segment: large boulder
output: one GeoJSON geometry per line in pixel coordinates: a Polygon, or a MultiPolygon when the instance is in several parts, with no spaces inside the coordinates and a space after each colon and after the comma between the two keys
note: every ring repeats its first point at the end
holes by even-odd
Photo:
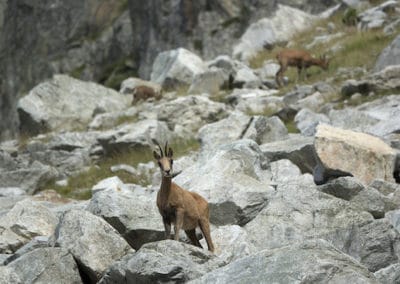
{"type": "Polygon", "coordinates": [[[269,174],[266,170],[267,166],[267,162],[255,141],[244,139],[231,143],[222,145],[214,150],[203,153],[193,165],[185,170],[175,178],[175,182],[183,188],[196,192],[203,196],[209,202],[210,210],[210,222],[219,225],[233,224],[244,225],[256,216],[259,211],[268,203],[268,196],[274,191],[269,184],[269,174]]]}
{"type": "Polygon", "coordinates": [[[396,154],[395,150],[390,147],[379,138],[363,133],[356,132],[333,127],[325,124],[322,124],[317,127],[317,131],[314,144],[316,152],[324,168],[327,172],[332,171],[339,171],[351,174],[362,182],[368,184],[375,179],[381,179],[389,181],[394,181],[393,175],[395,163],[396,154]]]}
{"type": "Polygon", "coordinates": [[[153,64],[153,69],[151,75],[151,81],[161,84],[163,88],[168,89],[175,88],[181,86],[190,86],[196,74],[200,74],[206,71],[206,65],[200,57],[186,49],[182,48],[178,48],[178,49],[161,52],[156,58],[153,64]]]}
{"type": "Polygon", "coordinates": [[[156,206],[156,193],[137,186],[133,188],[122,183],[116,176],[102,181],[94,187],[94,193],[87,208],[92,213],[103,218],[117,230],[128,242],[134,249],[138,249],[144,244],[150,242],[165,239],[165,234],[161,216],[156,206]]]}
{"type": "Polygon", "coordinates": [[[146,244],[132,256],[126,257],[120,262],[113,265],[99,282],[103,284],[120,283],[121,279],[125,283],[183,283],[200,276],[225,264],[206,250],[187,244],[171,240],[162,241],[146,244]]]}
{"type": "Polygon", "coordinates": [[[201,94],[205,93],[211,95],[216,95],[224,85],[226,81],[224,71],[220,69],[215,67],[211,67],[202,73],[195,74],[195,75],[191,84],[188,91],[189,94],[201,94]]]}
{"type": "Polygon", "coordinates": [[[201,126],[217,121],[227,116],[227,108],[225,104],[213,101],[203,96],[199,96],[189,95],[191,96],[180,97],[176,99],[160,105],[155,109],[158,120],[167,122],[169,128],[179,134],[185,133],[188,136],[193,136],[201,126]]]}
{"type": "Polygon", "coordinates": [[[274,96],[278,91],[276,90],[247,89],[236,89],[227,97],[227,101],[234,106],[236,110],[246,113],[257,114],[264,114],[268,116],[278,112],[285,106],[282,97],[274,96]]]}
{"type": "Polygon", "coordinates": [[[246,138],[254,140],[259,145],[271,142],[284,140],[289,138],[288,131],[286,127],[279,117],[275,116],[270,117],[262,116],[255,116],[252,120],[242,138],[246,138]]]}
{"type": "Polygon", "coordinates": [[[312,173],[315,166],[316,166],[317,162],[313,143],[314,141],[313,137],[305,137],[298,134],[293,134],[295,135],[290,135],[288,139],[281,141],[276,141],[267,143],[260,145],[260,149],[267,157],[271,161],[277,161],[283,159],[287,159],[289,160],[300,168],[302,172],[312,173]]]}
{"type": "Polygon", "coordinates": [[[395,65],[400,65],[400,36],[397,36],[388,47],[387,47],[382,51],[377,60],[374,67],[374,71],[380,71],[384,69],[388,66],[395,65]]]}
{"type": "Polygon", "coordinates": [[[130,98],[122,95],[117,92],[94,83],[81,81],[65,75],[54,75],[52,79],[40,84],[31,90],[28,95],[20,99],[18,103],[18,110],[20,121],[20,130],[31,135],[35,135],[43,132],[59,130],[74,130],[81,128],[85,128],[95,114],[120,110],[127,107],[130,103],[130,98]]]}
{"type": "Polygon", "coordinates": [[[220,145],[233,142],[241,138],[245,132],[251,122],[253,118],[246,115],[241,112],[234,112],[227,117],[216,122],[207,124],[200,128],[198,132],[198,136],[201,144],[202,150],[212,149],[220,145]]]}
{"type": "Polygon", "coordinates": [[[16,272],[23,283],[54,283],[67,284],[71,283],[75,284],[79,284],[83,282],[79,273],[78,267],[72,255],[65,250],[60,248],[39,248],[23,255],[6,266],[16,272]]]}
{"type": "Polygon", "coordinates": [[[98,141],[102,147],[106,155],[110,155],[114,153],[122,153],[131,150],[150,151],[151,149],[153,139],[160,141],[166,140],[172,141],[176,138],[175,134],[170,130],[165,122],[151,119],[147,120],[141,120],[135,123],[123,125],[114,130],[106,131],[97,137],[98,141]]]}
{"type": "Polygon", "coordinates": [[[278,283],[353,283],[360,284],[369,283],[377,284],[379,283],[371,272],[352,258],[339,251],[326,241],[320,240],[308,241],[281,248],[270,250],[265,250],[249,256],[240,259],[224,267],[217,269],[189,283],[278,283]]]}
{"type": "MultiPolygon", "coordinates": [[[[237,225],[228,225],[224,226],[221,226],[211,231],[211,235],[212,239],[215,249],[214,253],[218,256],[219,259],[226,263],[229,263],[233,261],[252,254],[255,253],[256,249],[248,240],[248,236],[246,231],[241,227],[237,225]]],[[[204,238],[199,242],[202,244],[203,248],[208,247],[204,238]]]]}
{"type": "Polygon", "coordinates": [[[0,266],[0,283],[7,283],[22,284],[24,283],[20,278],[17,273],[12,268],[5,266],[0,266]]]}
{"type": "Polygon", "coordinates": [[[49,236],[53,234],[58,222],[58,219],[54,213],[46,207],[37,202],[32,201],[29,199],[24,199],[16,204],[8,213],[1,217],[0,222],[0,226],[2,230],[0,234],[0,245],[1,243],[0,252],[7,253],[13,252],[36,236],[49,236]]]}
{"type": "Polygon", "coordinates": [[[58,171],[54,167],[47,165],[45,165],[40,162],[36,160],[29,164],[25,162],[15,164],[15,168],[2,168],[0,165],[0,181],[3,187],[18,187],[25,191],[28,194],[32,194],[36,192],[39,188],[51,181],[59,175],[58,171]]]}
{"type": "Polygon", "coordinates": [[[233,57],[243,60],[248,60],[255,56],[257,52],[262,51],[265,45],[272,46],[283,42],[287,42],[293,35],[310,27],[313,22],[319,18],[289,6],[278,5],[278,9],[273,18],[264,18],[252,24],[241,37],[240,41],[233,49],[233,57]]]}
{"type": "Polygon", "coordinates": [[[71,253],[78,263],[80,271],[92,282],[97,282],[109,266],[121,258],[132,250],[128,244],[118,233],[114,228],[101,218],[94,215],[87,211],[81,210],[70,210],[63,215],[53,237],[55,242],[55,245],[67,250],[71,253]]]}

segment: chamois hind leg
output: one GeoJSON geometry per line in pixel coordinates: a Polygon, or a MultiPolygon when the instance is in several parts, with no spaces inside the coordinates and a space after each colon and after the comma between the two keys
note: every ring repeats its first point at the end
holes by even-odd
{"type": "Polygon", "coordinates": [[[199,225],[202,232],[206,240],[208,248],[209,251],[214,252],[214,246],[212,242],[210,231],[209,221],[207,220],[202,219],[199,221],[199,225]]]}
{"type": "Polygon", "coordinates": [[[171,224],[168,220],[164,219],[163,218],[163,222],[165,230],[165,237],[166,239],[170,239],[171,237],[171,224]]]}
{"type": "Polygon", "coordinates": [[[196,234],[195,229],[191,229],[193,230],[185,230],[185,232],[189,239],[191,240],[192,244],[198,247],[202,248],[202,247],[198,239],[197,238],[196,234]]]}

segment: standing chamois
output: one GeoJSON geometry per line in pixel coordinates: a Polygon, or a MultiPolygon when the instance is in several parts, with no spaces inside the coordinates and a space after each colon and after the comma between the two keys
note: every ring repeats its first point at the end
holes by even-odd
{"type": "Polygon", "coordinates": [[[168,143],[165,144],[164,154],[159,143],[155,141],[160,151],[160,154],[153,150],[154,157],[157,161],[161,171],[162,179],[161,187],[157,195],[157,206],[161,215],[165,229],[166,238],[170,238],[171,228],[171,223],[174,224],[174,240],[179,240],[179,232],[182,228],[194,246],[202,247],[196,235],[195,229],[199,226],[206,240],[209,251],[214,252],[214,246],[210,235],[209,212],[208,202],[198,194],[183,189],[171,181],[173,176],[173,152],[171,148],[168,148],[168,143]]]}
{"type": "Polygon", "coordinates": [[[282,86],[282,80],[283,74],[289,66],[297,68],[298,72],[298,79],[300,79],[301,74],[304,70],[306,77],[306,69],[314,65],[322,68],[327,71],[329,65],[329,61],[324,55],[319,58],[314,58],[307,52],[303,50],[288,49],[282,51],[278,53],[276,57],[280,65],[280,68],[276,74],[276,82],[279,88],[282,86]]]}

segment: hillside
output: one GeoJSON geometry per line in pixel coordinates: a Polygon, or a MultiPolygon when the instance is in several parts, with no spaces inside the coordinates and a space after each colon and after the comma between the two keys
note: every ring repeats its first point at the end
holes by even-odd
{"type": "Polygon", "coordinates": [[[240,1],[179,1],[175,2],[100,1],[60,4],[18,2],[0,2],[0,60],[2,64],[0,92],[3,121],[0,148],[0,283],[386,283],[400,283],[400,3],[396,1],[277,1],[254,1],[247,7],[240,1]],[[173,183],[205,197],[210,209],[211,237],[215,247],[214,253],[210,252],[199,228],[196,233],[203,248],[193,247],[184,231],[180,231],[180,241],[165,240],[163,221],[156,204],[160,184],[168,179],[159,167],[166,165],[154,159],[153,151],[171,153],[156,146],[158,140],[162,146],[167,142],[173,151],[173,183]],[[275,77],[280,67],[277,55],[287,50],[306,50],[312,57],[303,64],[314,63],[300,73],[290,65],[283,74],[283,86],[278,85],[275,77]],[[10,19],[11,15],[23,16],[32,26],[17,27],[10,19]],[[21,45],[28,37],[31,41],[31,51],[21,45]],[[325,71],[321,62],[330,62],[325,71]]]}

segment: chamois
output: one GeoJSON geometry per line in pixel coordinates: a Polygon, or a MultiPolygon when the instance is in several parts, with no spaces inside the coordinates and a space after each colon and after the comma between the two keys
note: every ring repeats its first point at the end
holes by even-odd
{"type": "Polygon", "coordinates": [[[134,88],[132,95],[133,95],[132,105],[134,105],[140,100],[146,100],[150,98],[155,98],[156,100],[160,100],[162,96],[161,91],[162,93],[161,89],[159,90],[157,90],[149,86],[143,85],[142,85],[134,88]]]}
{"type": "Polygon", "coordinates": [[[171,228],[171,223],[174,224],[174,240],[179,240],[179,232],[182,228],[194,246],[202,247],[196,235],[195,229],[199,226],[206,240],[209,251],[214,252],[214,246],[210,235],[209,212],[208,202],[203,197],[196,193],[187,191],[171,181],[173,176],[173,150],[168,147],[168,141],[165,145],[164,154],[159,144],[156,140],[155,143],[158,146],[160,153],[153,151],[154,157],[157,161],[161,171],[162,179],[161,185],[157,195],[157,206],[161,215],[165,230],[166,238],[170,238],[171,228]]]}
{"type": "Polygon", "coordinates": [[[313,58],[308,52],[303,50],[288,49],[282,51],[278,53],[276,57],[280,65],[280,68],[276,74],[276,82],[279,88],[282,86],[282,80],[283,74],[289,66],[297,67],[298,73],[298,80],[300,77],[302,72],[304,71],[307,77],[306,69],[314,65],[319,66],[325,70],[327,70],[329,65],[329,61],[324,55],[319,58],[313,58]]]}

